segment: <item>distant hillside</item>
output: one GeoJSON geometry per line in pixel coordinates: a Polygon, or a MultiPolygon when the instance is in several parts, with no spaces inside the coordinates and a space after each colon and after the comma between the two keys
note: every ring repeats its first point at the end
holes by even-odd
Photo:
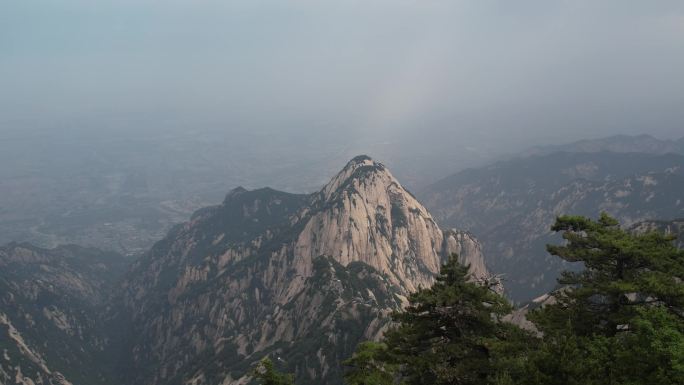
{"type": "Polygon", "coordinates": [[[684,154],[684,137],[677,140],[661,140],[649,135],[640,135],[636,136],[624,135],[618,135],[604,138],[582,140],[567,144],[560,145],[538,146],[532,148],[519,155],[523,157],[545,155],[557,152],[584,152],[588,153],[603,152],[630,153],[634,153],[657,154],[658,155],[670,153],[684,154]]]}
{"type": "Polygon", "coordinates": [[[462,171],[424,189],[419,195],[442,226],[458,224],[460,228],[470,231],[482,242],[488,263],[494,273],[505,273],[505,286],[512,298],[518,301],[526,301],[546,292],[554,286],[559,271],[569,267],[545,252],[545,244],[559,240],[549,229],[557,215],[578,214],[596,217],[600,211],[605,211],[617,217],[626,225],[649,219],[670,219],[684,216],[684,156],[673,154],[660,155],[610,152],[586,153],[559,152],[545,155],[524,157],[497,163],[487,167],[462,171]]]}

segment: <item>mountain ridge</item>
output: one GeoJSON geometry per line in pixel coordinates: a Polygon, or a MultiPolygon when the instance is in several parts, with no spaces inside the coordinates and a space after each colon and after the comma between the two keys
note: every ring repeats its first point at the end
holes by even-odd
{"type": "Polygon", "coordinates": [[[517,158],[476,169],[468,169],[446,178],[424,189],[418,194],[440,224],[448,226],[458,224],[460,228],[471,232],[481,241],[491,269],[496,273],[503,273],[508,294],[516,301],[524,302],[551,289],[559,272],[572,267],[545,253],[545,245],[560,240],[550,229],[556,216],[566,214],[595,216],[603,210],[615,216],[626,226],[646,219],[681,217],[684,212],[684,200],[681,196],[684,186],[684,156],[677,154],[656,154],[599,152],[595,153],[558,152],[550,154],[517,158]]]}
{"type": "Polygon", "coordinates": [[[132,384],[174,384],[245,383],[244,375],[249,364],[270,353],[284,357],[299,356],[300,360],[283,364],[305,384],[337,383],[341,381],[340,361],[351,354],[357,342],[378,337],[389,323],[388,314],[404,305],[408,293],[432,283],[441,263],[452,252],[460,253],[461,261],[470,264],[475,279],[489,275],[479,243],[469,234],[455,230],[442,231],[427,210],[398,182],[385,166],[367,156],[354,157],[319,192],[308,195],[291,194],[269,189],[248,190],[239,188],[229,192],[222,204],[200,210],[186,223],[175,228],[132,268],[119,296],[123,309],[118,315],[130,313],[131,337],[123,348],[121,367],[137,374],[123,380],[132,384]]]}

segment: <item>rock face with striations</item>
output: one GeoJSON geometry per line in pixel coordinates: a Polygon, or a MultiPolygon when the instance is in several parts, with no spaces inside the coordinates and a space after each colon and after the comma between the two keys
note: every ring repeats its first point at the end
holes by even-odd
{"type": "Polygon", "coordinates": [[[469,263],[475,276],[488,276],[478,242],[467,233],[441,230],[427,211],[392,175],[383,165],[363,156],[354,159],[319,192],[311,195],[296,195],[265,189],[251,191],[237,189],[228,194],[223,204],[198,211],[188,222],[175,228],[133,267],[119,297],[124,310],[110,316],[122,325],[130,325],[129,337],[122,353],[122,372],[130,375],[122,379],[131,384],[223,384],[246,383],[244,376],[250,365],[269,354],[283,370],[294,371],[302,384],[341,383],[340,361],[350,356],[359,341],[379,336],[388,323],[390,313],[404,304],[408,294],[421,286],[430,285],[441,264],[450,253],[458,252],[463,263],[469,263]]]}

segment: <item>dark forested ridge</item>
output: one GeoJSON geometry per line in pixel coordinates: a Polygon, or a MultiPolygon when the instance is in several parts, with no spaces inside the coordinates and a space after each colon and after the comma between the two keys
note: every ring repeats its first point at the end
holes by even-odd
{"type": "Polygon", "coordinates": [[[13,383],[80,384],[109,384],[113,373],[109,371],[110,336],[100,317],[107,307],[109,296],[124,273],[130,261],[115,253],[71,245],[50,249],[43,249],[27,244],[14,243],[0,247],[0,347],[3,355],[0,359],[0,383],[7,384],[13,383]]]}

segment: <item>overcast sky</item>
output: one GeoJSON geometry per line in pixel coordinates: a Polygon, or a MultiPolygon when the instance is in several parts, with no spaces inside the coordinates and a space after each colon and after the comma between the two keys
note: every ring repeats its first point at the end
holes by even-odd
{"type": "Polygon", "coordinates": [[[20,127],[58,130],[73,126],[101,132],[124,130],[194,129],[277,131],[298,133],[328,132],[380,140],[396,133],[446,132],[458,136],[511,143],[540,143],[622,133],[649,133],[663,138],[684,136],[684,1],[576,0],[502,1],[362,0],[271,1],[109,0],[5,0],[0,11],[0,132],[20,127]]]}

